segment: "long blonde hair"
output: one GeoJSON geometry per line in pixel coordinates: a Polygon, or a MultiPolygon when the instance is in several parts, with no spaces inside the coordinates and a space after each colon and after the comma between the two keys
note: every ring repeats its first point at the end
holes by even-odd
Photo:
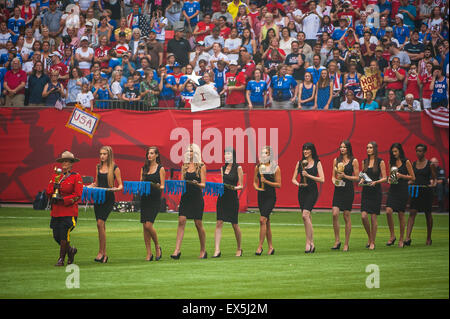
{"type": "Polygon", "coordinates": [[[193,143],[194,144],[189,144],[184,154],[184,161],[181,169],[182,175],[184,178],[190,163],[191,163],[190,154],[190,153],[191,148],[193,152],[193,162],[195,169],[196,174],[200,177],[200,171],[203,164],[201,157],[201,151],[198,145],[193,143]]]}
{"type": "MultiPolygon", "coordinates": [[[[111,146],[104,146],[100,148],[100,152],[101,151],[103,150],[107,152],[108,156],[107,161],[106,159],[106,164],[108,168],[107,178],[109,187],[114,187],[114,171],[115,165],[113,153],[111,146]]],[[[98,167],[97,174],[102,166],[102,162],[101,161],[97,166],[98,167]]],[[[97,175],[97,179],[98,181],[98,177],[97,175]]]]}

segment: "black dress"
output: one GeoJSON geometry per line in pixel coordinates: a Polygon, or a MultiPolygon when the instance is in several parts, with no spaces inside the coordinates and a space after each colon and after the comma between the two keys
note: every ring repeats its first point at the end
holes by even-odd
{"type": "MultiPolygon", "coordinates": [[[[318,197],[318,190],[316,182],[310,178],[306,178],[307,186],[299,187],[298,192],[298,199],[299,205],[301,210],[305,210],[312,211],[317,201],[318,197]]],[[[317,165],[318,162],[314,161],[314,165],[310,168],[306,168],[307,173],[313,176],[318,176],[318,172],[317,165]]],[[[299,161],[297,173],[298,172],[303,179],[302,172],[303,169],[299,161]]]]}
{"type": "MultiPolygon", "coordinates": [[[[105,202],[102,204],[94,204],[94,209],[96,220],[100,219],[106,221],[113,208],[114,203],[115,201],[115,197],[114,192],[110,191],[106,191],[105,198],[105,202]]],[[[97,167],[97,186],[104,188],[109,188],[107,177],[107,173],[100,173],[99,169],[101,168],[97,167]]],[[[118,166],[116,164],[114,167],[114,173],[118,166]]],[[[114,177],[115,180],[115,174],[114,177]]]]}
{"type": "MultiPolygon", "coordinates": [[[[418,193],[418,197],[411,198],[410,205],[410,210],[416,210],[419,212],[423,212],[430,213],[432,209],[433,195],[432,188],[420,187],[418,193]]],[[[415,180],[414,185],[428,186],[432,177],[430,161],[428,161],[425,167],[421,169],[416,168],[416,162],[413,163],[413,168],[415,175],[415,180]]]]}
{"type": "MultiPolygon", "coordinates": [[[[339,186],[335,186],[333,199],[332,204],[333,207],[338,207],[340,211],[351,211],[354,199],[354,188],[353,181],[344,178],[345,186],[341,187],[339,186]]],[[[354,172],[352,160],[347,163],[344,167],[344,174],[348,176],[352,176],[354,172]]]]}
{"type": "MultiPolygon", "coordinates": [[[[398,184],[391,184],[389,189],[387,198],[386,207],[390,207],[394,212],[405,212],[408,199],[409,195],[408,194],[408,181],[405,179],[398,179],[398,184]]],[[[408,171],[406,165],[406,160],[402,161],[402,165],[398,169],[398,173],[405,175],[408,175],[408,171]]]]}
{"type": "MultiPolygon", "coordinates": [[[[258,191],[258,205],[260,212],[261,216],[265,217],[269,219],[270,215],[273,210],[275,206],[276,200],[276,193],[275,188],[267,184],[264,184],[264,191],[258,191]]],[[[268,181],[275,182],[275,174],[263,174],[264,178],[268,181]]],[[[261,176],[258,168],[257,178],[258,176],[260,186],[262,189],[261,176]]]]}
{"type": "MultiPolygon", "coordinates": [[[[181,197],[179,208],[179,216],[184,216],[188,219],[202,220],[204,207],[203,191],[201,187],[187,183],[186,184],[186,191],[181,197]]],[[[202,178],[195,172],[190,173],[186,171],[185,177],[184,177],[186,181],[191,181],[195,180],[200,183],[202,178]]]]}
{"type": "MultiPolygon", "coordinates": [[[[154,223],[156,217],[159,211],[161,204],[161,191],[159,187],[152,185],[150,195],[141,195],[141,223],[149,222],[154,223]]],[[[157,166],[156,172],[152,174],[147,174],[143,172],[142,176],[142,180],[147,182],[151,182],[157,184],[161,184],[160,173],[161,166],[159,163],[157,166]]]]}
{"type": "MultiPolygon", "coordinates": [[[[377,184],[374,186],[362,186],[361,205],[361,212],[366,212],[370,214],[374,214],[379,215],[381,209],[382,195],[381,184],[377,184]]],[[[376,181],[380,179],[381,173],[380,164],[381,160],[379,159],[374,165],[374,167],[367,168],[365,173],[373,180],[371,181],[376,181]],[[375,166],[378,168],[374,171],[375,166]]]]}
{"type": "MultiPolygon", "coordinates": [[[[237,191],[224,188],[224,194],[218,198],[216,206],[217,214],[217,220],[220,220],[234,224],[238,224],[238,219],[239,201],[237,191]]],[[[222,166],[223,179],[223,183],[235,186],[237,186],[239,178],[238,175],[237,165],[233,165],[229,173],[225,174],[227,165],[222,166]]]]}

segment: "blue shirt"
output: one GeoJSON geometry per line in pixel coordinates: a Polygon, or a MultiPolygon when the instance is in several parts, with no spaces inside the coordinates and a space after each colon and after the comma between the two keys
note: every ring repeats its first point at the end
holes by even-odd
{"type": "MultiPolygon", "coordinates": [[[[109,91],[106,89],[99,88],[97,92],[98,96],[97,100],[110,100],[109,91]]],[[[108,108],[108,102],[104,101],[103,101],[95,103],[97,104],[96,107],[102,109],[108,108]]],[[[95,88],[94,87],[91,90],[93,94],[95,92],[95,88]]]]}
{"type": "Polygon", "coordinates": [[[267,90],[267,84],[263,79],[258,82],[254,80],[250,80],[247,85],[246,90],[250,91],[250,101],[254,104],[258,104],[262,105],[264,102],[264,96],[267,90]]]}
{"type": "Polygon", "coordinates": [[[401,26],[403,27],[394,26],[393,29],[394,38],[398,40],[399,44],[401,45],[406,42],[406,37],[409,37],[410,33],[410,30],[408,26],[406,25],[401,26]]]}
{"type": "Polygon", "coordinates": [[[214,81],[216,84],[217,88],[219,92],[223,90],[224,85],[225,73],[226,73],[225,69],[222,71],[221,72],[218,68],[214,68],[213,70],[214,74],[214,81]]]}
{"type": "MultiPolygon", "coordinates": [[[[175,85],[176,83],[175,77],[173,75],[169,75],[164,79],[162,91],[160,93],[160,99],[165,100],[173,99],[175,98],[175,94],[173,90],[170,88],[166,87],[166,83],[171,85],[175,85]]],[[[157,76],[153,78],[159,83],[160,83],[161,79],[158,74],[157,76]]]]}
{"type": "Polygon", "coordinates": [[[297,82],[296,81],[293,77],[289,75],[285,75],[284,77],[280,77],[276,75],[272,77],[271,83],[271,87],[273,91],[272,96],[272,98],[276,101],[286,101],[292,98],[293,94],[291,90],[297,86],[297,82]]]}
{"type": "Polygon", "coordinates": [[[446,78],[445,75],[443,81],[439,81],[436,79],[432,95],[432,102],[439,102],[446,101],[447,99],[447,85],[446,78]]]}
{"type": "Polygon", "coordinates": [[[376,101],[372,101],[372,103],[368,104],[365,102],[361,103],[360,109],[363,110],[375,110],[379,108],[379,106],[377,102],[376,101]]]}
{"type": "Polygon", "coordinates": [[[414,29],[415,25],[415,22],[412,20],[411,19],[408,14],[400,12],[400,9],[401,10],[405,10],[411,14],[414,18],[416,15],[416,7],[412,5],[408,4],[407,6],[400,6],[398,10],[399,10],[398,14],[399,13],[402,14],[404,18],[403,23],[408,26],[412,29],[414,29]]]}
{"type": "Polygon", "coordinates": [[[311,66],[306,69],[306,72],[308,72],[312,74],[312,81],[315,85],[317,83],[320,77],[322,70],[326,69],[325,67],[321,66],[317,69],[313,66],[311,66]]]}
{"type": "MultiPolygon", "coordinates": [[[[191,2],[186,1],[183,6],[182,11],[184,11],[188,17],[190,17],[194,15],[197,11],[200,11],[200,6],[199,2],[195,1],[191,3],[191,2]]],[[[193,23],[198,21],[198,15],[190,21],[192,22],[193,23]]]]}
{"type": "Polygon", "coordinates": [[[16,19],[13,17],[7,20],[7,28],[13,31],[16,35],[12,35],[12,40],[14,44],[17,40],[20,32],[19,32],[20,27],[25,26],[25,20],[19,17],[20,18],[16,19]]]}
{"type": "Polygon", "coordinates": [[[344,29],[336,28],[333,33],[332,35],[332,39],[334,40],[338,40],[341,39],[341,38],[347,29],[344,29]]]}

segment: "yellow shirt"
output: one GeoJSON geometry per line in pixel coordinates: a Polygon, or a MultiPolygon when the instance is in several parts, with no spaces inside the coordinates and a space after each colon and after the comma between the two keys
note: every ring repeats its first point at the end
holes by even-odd
{"type": "Polygon", "coordinates": [[[236,17],[238,13],[239,6],[241,5],[245,5],[246,7],[246,12],[249,13],[249,10],[246,4],[240,1],[239,2],[237,6],[234,2],[235,1],[233,1],[228,4],[227,11],[232,15],[233,19],[233,21],[236,17]]]}

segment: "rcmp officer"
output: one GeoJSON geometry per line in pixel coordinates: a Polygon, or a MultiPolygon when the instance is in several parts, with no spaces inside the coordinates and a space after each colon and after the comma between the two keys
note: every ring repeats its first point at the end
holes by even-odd
{"type": "Polygon", "coordinates": [[[76,225],[78,213],[78,203],[81,199],[83,186],[80,174],[71,171],[73,163],[80,161],[70,152],[65,150],[55,162],[61,163],[61,170],[56,170],[51,179],[47,188],[47,192],[51,197],[50,199],[52,204],[50,228],[53,228],[53,236],[55,240],[60,246],[60,256],[55,266],[64,266],[64,262],[66,254],[68,255],[67,264],[73,264],[74,257],[77,252],[76,248],[70,246],[70,233],[76,225]]]}

